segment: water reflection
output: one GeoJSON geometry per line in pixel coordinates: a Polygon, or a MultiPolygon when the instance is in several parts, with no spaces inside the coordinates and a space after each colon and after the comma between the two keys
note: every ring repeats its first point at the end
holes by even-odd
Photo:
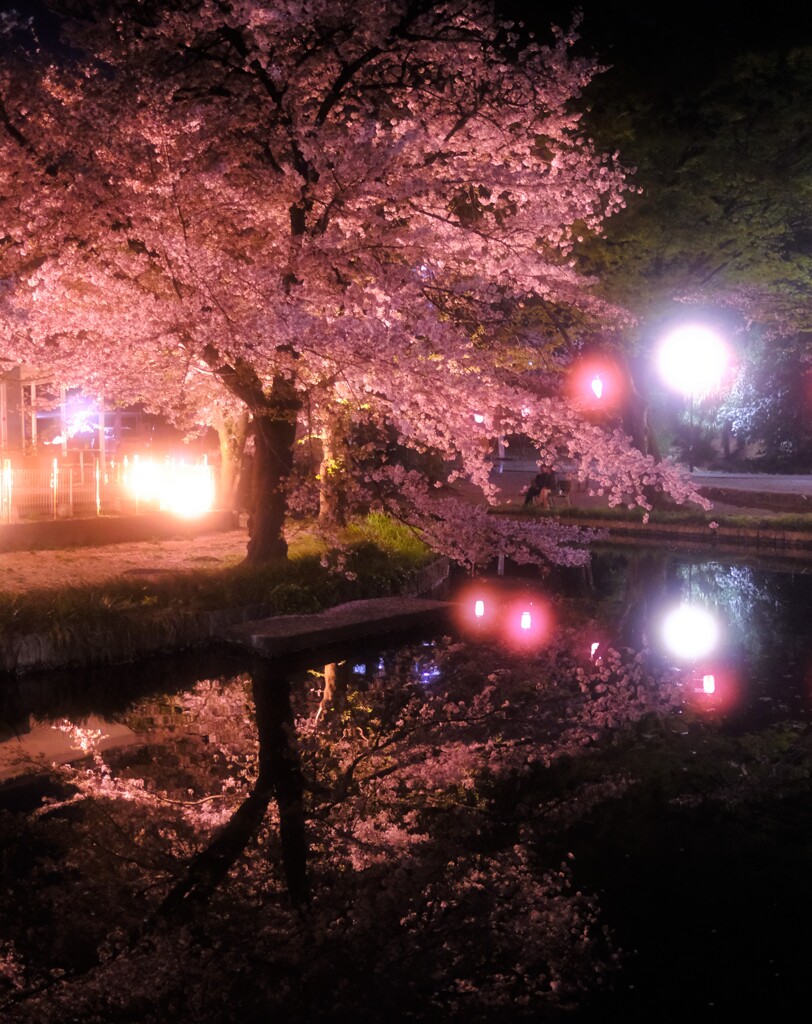
{"type": "MultiPolygon", "coordinates": [[[[668,686],[675,657],[660,640],[659,626],[667,609],[689,603],[714,612],[720,623],[718,646],[681,661],[675,674],[684,700],[741,724],[767,709],[774,716],[805,708],[812,653],[806,626],[810,578],[664,554],[608,554],[594,560],[594,587],[566,600],[545,582],[544,600],[575,653],[561,642],[510,652],[496,631],[474,643],[419,640],[384,649],[357,647],[275,662],[218,656],[153,663],[133,669],[129,694],[117,669],[97,691],[106,716],[138,741],[102,752],[92,735],[100,726],[81,677],[52,684],[28,682],[6,695],[9,745],[41,721],[74,716],[74,737],[88,743],[88,759],[75,770],[54,768],[62,787],[53,805],[0,819],[10,849],[8,899],[0,914],[0,952],[9,971],[21,962],[33,993],[58,971],[81,993],[86,973],[89,1000],[132,998],[128,1020],[155,999],[153,1020],[191,993],[200,1022],[257,1019],[257,1006],[271,1007],[281,1019],[325,1019],[338,998],[345,1018],[363,1020],[352,998],[395,1020],[404,998],[412,1020],[433,1020],[438,1005],[460,1006],[459,1019],[481,1019],[482,1004],[496,1008],[492,1019],[509,1019],[521,999],[527,1021],[542,1019],[556,992],[575,1000],[618,961],[599,927],[599,903],[560,858],[571,849],[575,872],[590,854],[623,889],[617,921],[626,921],[630,892],[640,892],[641,906],[680,885],[679,870],[662,872],[668,883],[639,890],[660,862],[659,846],[641,871],[628,875],[628,849],[639,855],[666,815],[676,815],[661,848],[705,822],[717,820],[740,776],[725,748],[711,772],[704,763],[678,800],[670,795],[701,744],[681,740],[683,722],[650,667],[662,664],[668,686]],[[617,858],[605,857],[594,809],[621,823],[617,858]],[[722,790],[718,807],[687,817],[718,773],[722,790]],[[652,765],[651,832],[639,825],[649,803],[634,796],[652,765]],[[606,765],[626,750],[632,759],[607,778],[606,765]],[[644,643],[654,653],[650,663],[635,654],[644,643]],[[674,764],[662,802],[660,778],[674,764]],[[298,1017],[286,1013],[293,999],[302,1001],[298,1017]],[[613,742],[629,726],[632,744],[613,742]]],[[[78,1003],[57,1008],[49,1021],[84,1019],[78,1003]]],[[[95,1019],[124,1019],[124,1011],[94,1005],[95,1019]]],[[[680,905],[694,900],[701,875],[679,892],[680,905]]],[[[697,902],[705,906],[719,888],[715,878],[697,902]]],[[[672,930],[673,905],[655,916],[672,930]]]]}
{"type": "Polygon", "coordinates": [[[597,628],[608,629],[614,641],[635,648],[646,646],[681,668],[686,697],[694,706],[721,712],[741,725],[810,712],[809,680],[812,676],[812,645],[808,610],[812,604],[812,575],[799,565],[753,566],[740,562],[692,557],[682,553],[646,551],[638,552],[603,552],[592,559],[599,619],[597,628]]]}
{"type": "Polygon", "coordinates": [[[190,861],[184,875],[171,889],[155,913],[157,917],[188,918],[194,906],[206,901],[254,839],[265,817],[272,799],[276,801],[282,866],[287,890],[294,906],[301,907],[310,902],[307,872],[308,845],[305,832],[304,783],[297,746],[289,679],[273,664],[257,657],[252,664],[251,686],[257,742],[256,775],[245,798],[209,844],[198,851],[190,861]]]}

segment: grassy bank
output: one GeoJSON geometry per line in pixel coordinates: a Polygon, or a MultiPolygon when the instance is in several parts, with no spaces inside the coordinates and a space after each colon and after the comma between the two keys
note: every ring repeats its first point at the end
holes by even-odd
{"type": "Polygon", "coordinates": [[[120,576],[99,584],[30,590],[22,594],[0,593],[0,630],[6,638],[33,633],[56,635],[71,630],[94,632],[114,629],[124,619],[129,624],[141,616],[164,610],[197,612],[262,604],[268,606],[275,615],[315,612],[347,600],[390,593],[431,560],[431,552],[411,532],[382,516],[372,515],[346,529],[343,552],[331,551],[314,533],[300,532],[290,545],[289,560],[284,564],[264,566],[237,564],[226,568],[170,571],[163,570],[154,575],[120,576]]]}
{"type": "MultiPolygon", "coordinates": [[[[795,531],[812,533],[812,514],[794,513],[776,513],[766,514],[718,512],[713,510],[706,512],[700,509],[677,508],[665,510],[653,510],[649,515],[649,525],[665,525],[708,526],[712,523],[732,528],[771,529],[778,531],[795,531]]],[[[636,508],[596,506],[588,508],[576,507],[557,507],[553,509],[545,509],[538,507],[497,506],[492,510],[497,514],[521,515],[533,518],[555,517],[565,521],[598,520],[609,525],[613,523],[643,523],[643,509],[636,508]]]]}

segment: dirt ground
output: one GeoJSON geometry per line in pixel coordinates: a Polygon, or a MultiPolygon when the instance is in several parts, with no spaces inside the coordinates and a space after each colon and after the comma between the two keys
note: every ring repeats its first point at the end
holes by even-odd
{"type": "Polygon", "coordinates": [[[99,583],[118,576],[152,571],[225,567],[241,561],[246,552],[247,530],[239,529],[231,531],[205,534],[192,538],[115,544],[106,546],[0,553],[0,591],[19,593],[38,588],[52,588],[99,583]]]}

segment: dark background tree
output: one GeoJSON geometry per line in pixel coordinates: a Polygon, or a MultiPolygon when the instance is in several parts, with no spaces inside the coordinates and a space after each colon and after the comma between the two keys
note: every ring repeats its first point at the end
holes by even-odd
{"type": "MultiPolygon", "coordinates": [[[[740,374],[722,400],[724,416],[708,418],[722,430],[741,429],[751,441],[760,441],[766,467],[802,465],[808,444],[803,430],[812,402],[802,380],[812,361],[809,296],[812,276],[812,138],[807,114],[812,105],[812,22],[808,11],[780,3],[763,16],[750,18],[734,3],[689,3],[662,9],[640,2],[586,3],[579,46],[596,53],[608,66],[589,92],[587,124],[598,141],[618,146],[622,159],[635,168],[633,179],[641,193],[629,199],[625,209],[607,221],[601,237],[589,234],[576,250],[580,268],[599,276],[599,293],[630,310],[639,318],[634,326],[605,342],[629,355],[640,390],[652,392],[651,351],[667,324],[691,316],[710,317],[738,349],[740,374]],[[765,364],[773,352],[778,360],[774,372],[798,379],[795,387],[775,387],[765,364]],[[754,415],[753,402],[761,403],[760,415],[754,415]]],[[[653,388],[660,426],[674,419],[653,388]]],[[[721,441],[720,450],[736,452],[742,446],[721,441]]],[[[564,20],[566,5],[553,5],[564,20]]]]}

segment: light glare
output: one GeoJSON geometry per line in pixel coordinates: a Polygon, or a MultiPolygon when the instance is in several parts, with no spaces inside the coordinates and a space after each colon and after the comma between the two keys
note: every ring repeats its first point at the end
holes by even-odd
{"type": "Polygon", "coordinates": [[[162,463],[135,458],[131,466],[126,464],[124,483],[139,503],[156,504],[163,510],[168,510],[179,516],[192,517],[204,514],[215,506],[215,484],[212,469],[207,463],[193,465],[172,460],[162,463]]]}
{"type": "Polygon", "coordinates": [[[674,330],[663,339],[658,354],[658,368],[665,382],[683,395],[700,397],[718,389],[728,364],[729,358],[727,347],[715,332],[701,325],[684,325],[674,330]]]}
{"type": "Polygon", "coordinates": [[[714,649],[718,641],[718,626],[716,620],[706,609],[684,604],[666,616],[663,625],[663,640],[670,652],[678,657],[690,660],[706,656],[714,649]]]}

